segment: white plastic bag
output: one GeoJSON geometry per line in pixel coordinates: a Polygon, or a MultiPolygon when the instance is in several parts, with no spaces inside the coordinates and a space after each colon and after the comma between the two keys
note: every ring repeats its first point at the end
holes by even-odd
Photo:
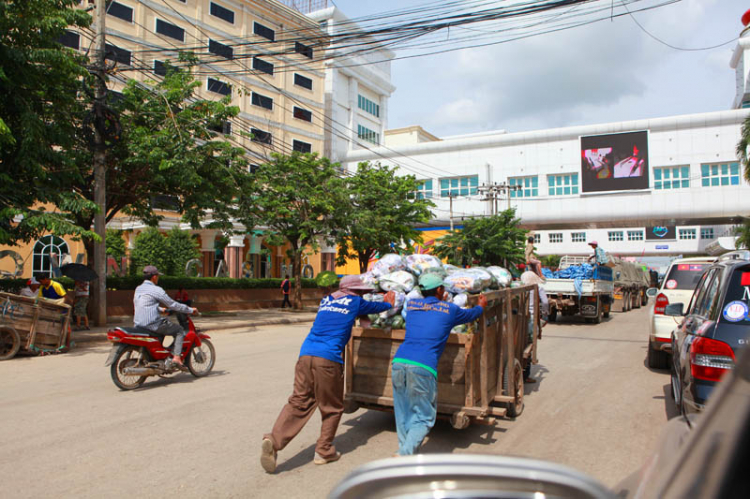
{"type": "Polygon", "coordinates": [[[468,294],[464,293],[459,293],[454,296],[452,302],[461,308],[466,308],[468,303],[468,294]]]}
{"type": "Polygon", "coordinates": [[[497,266],[490,266],[485,269],[493,275],[499,286],[504,288],[509,286],[512,279],[512,275],[507,269],[497,266]]]}
{"type": "Polygon", "coordinates": [[[428,254],[412,254],[403,258],[407,270],[418,276],[420,275],[428,269],[435,268],[442,268],[442,262],[435,256],[428,254]]]}
{"type": "Polygon", "coordinates": [[[404,270],[406,267],[400,255],[396,254],[386,254],[379,259],[372,267],[369,271],[377,278],[392,273],[399,270],[404,270]]]}
{"type": "Polygon", "coordinates": [[[449,275],[443,280],[447,290],[454,294],[465,292],[468,293],[477,293],[489,286],[492,281],[491,275],[487,271],[476,269],[462,269],[449,275]]]}
{"type": "Polygon", "coordinates": [[[379,286],[384,291],[398,291],[404,293],[408,293],[415,287],[416,279],[414,275],[404,270],[400,270],[381,276],[379,279],[379,286]]]}

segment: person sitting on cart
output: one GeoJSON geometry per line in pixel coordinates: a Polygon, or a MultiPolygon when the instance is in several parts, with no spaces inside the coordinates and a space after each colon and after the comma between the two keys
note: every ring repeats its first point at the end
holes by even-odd
{"type": "Polygon", "coordinates": [[[27,281],[26,287],[22,288],[19,294],[26,297],[33,298],[37,298],[39,295],[39,290],[40,284],[38,280],[34,277],[33,277],[27,281]]]}
{"type": "Polygon", "coordinates": [[[35,277],[41,286],[39,289],[38,296],[46,299],[60,305],[67,303],[67,294],[65,288],[58,282],[50,279],[48,275],[44,273],[38,273],[35,277]]]}
{"type": "Polygon", "coordinates": [[[317,407],[321,411],[322,424],[320,436],[316,445],[314,463],[320,465],[336,461],[342,456],[332,443],[344,409],[343,396],[343,350],[349,339],[357,316],[379,313],[389,309],[393,306],[395,295],[392,291],[386,294],[383,302],[371,302],[363,300],[362,295],[374,289],[363,282],[358,275],[349,275],[342,278],[338,291],[323,297],[313,325],[302,345],[295,369],[293,393],[279,415],[271,432],[263,436],[260,461],[264,470],[272,474],[276,468],[277,451],[282,450],[303,428],[317,407]]]}
{"type": "Polygon", "coordinates": [[[197,312],[197,308],[191,307],[174,301],[162,288],[157,285],[161,274],[155,266],[149,265],[143,268],[144,282],[134,290],[134,325],[153,332],[160,336],[174,336],[174,341],[172,347],[173,356],[171,362],[182,369],[183,365],[181,358],[183,341],[187,331],[180,325],[167,319],[160,314],[159,304],[171,310],[188,314],[193,314],[197,312]]]}
{"type": "Polygon", "coordinates": [[[599,265],[606,265],[608,262],[608,258],[605,251],[599,246],[597,241],[592,241],[588,243],[594,250],[594,255],[589,257],[589,261],[599,265]]]}
{"type": "Polygon", "coordinates": [[[479,294],[478,305],[468,310],[462,309],[455,304],[442,301],[445,291],[442,278],[433,272],[420,275],[419,285],[423,298],[409,300],[406,304],[407,311],[405,339],[398,349],[392,362],[392,378],[394,410],[398,437],[398,455],[411,455],[417,452],[427,434],[434,425],[437,414],[437,369],[438,361],[443,352],[451,330],[457,325],[471,322],[479,318],[487,305],[486,296],[479,294]]]}

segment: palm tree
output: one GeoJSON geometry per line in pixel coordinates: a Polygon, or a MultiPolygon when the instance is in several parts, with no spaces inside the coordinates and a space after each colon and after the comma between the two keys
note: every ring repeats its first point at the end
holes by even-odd
{"type": "Polygon", "coordinates": [[[742,126],[740,140],[736,147],[736,152],[737,156],[744,168],[744,176],[746,181],[750,182],[750,157],[748,154],[748,149],[750,146],[750,117],[747,117],[742,126]]]}

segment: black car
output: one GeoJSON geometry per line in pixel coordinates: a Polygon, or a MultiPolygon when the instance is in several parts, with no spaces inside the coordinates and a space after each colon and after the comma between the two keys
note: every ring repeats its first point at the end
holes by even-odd
{"type": "Polygon", "coordinates": [[[671,380],[673,397],[676,405],[684,414],[702,411],[706,401],[716,385],[727,372],[734,368],[737,353],[747,345],[750,335],[750,251],[737,251],[722,256],[704,272],[697,285],[686,310],[683,303],[672,303],[665,308],[665,315],[684,316],[683,322],[672,332],[672,365],[671,380]]]}

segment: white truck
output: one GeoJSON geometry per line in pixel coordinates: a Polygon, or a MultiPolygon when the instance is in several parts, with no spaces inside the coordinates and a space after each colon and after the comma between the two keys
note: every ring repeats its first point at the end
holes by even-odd
{"type": "MultiPolygon", "coordinates": [[[[581,315],[587,322],[600,323],[603,318],[609,317],[613,300],[614,286],[612,268],[602,265],[594,265],[593,275],[586,277],[547,278],[543,287],[549,299],[549,322],[555,322],[558,314],[566,316],[581,315]]],[[[561,258],[558,273],[567,274],[566,270],[581,264],[589,263],[588,258],[584,256],[565,256],[561,258]]]]}

